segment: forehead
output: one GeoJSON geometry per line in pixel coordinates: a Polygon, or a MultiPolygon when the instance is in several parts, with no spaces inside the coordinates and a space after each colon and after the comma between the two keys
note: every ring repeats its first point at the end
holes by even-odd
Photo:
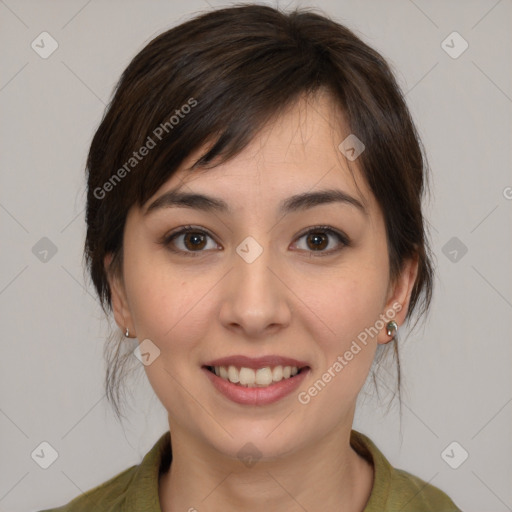
{"type": "Polygon", "coordinates": [[[348,160],[338,146],[351,133],[345,124],[342,114],[328,94],[317,93],[314,97],[303,97],[281,114],[271,119],[239,154],[222,163],[218,158],[209,168],[192,168],[194,164],[209,148],[211,144],[206,145],[189,155],[177,171],[144,205],[145,209],[151,206],[157,198],[166,192],[179,189],[185,192],[197,192],[223,198],[229,209],[239,210],[264,201],[267,208],[277,201],[283,206],[283,198],[289,197],[292,190],[295,194],[325,190],[339,190],[369,208],[372,198],[356,162],[348,160]]]}

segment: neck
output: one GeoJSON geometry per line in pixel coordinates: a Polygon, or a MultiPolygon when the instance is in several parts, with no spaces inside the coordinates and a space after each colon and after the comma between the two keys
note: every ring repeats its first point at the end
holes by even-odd
{"type": "Polygon", "coordinates": [[[292,512],[340,512],[361,512],[369,499],[373,483],[373,469],[370,463],[357,454],[350,445],[350,428],[342,433],[337,429],[312,446],[303,448],[288,456],[269,460],[257,460],[253,465],[244,465],[238,460],[226,457],[210,447],[191,442],[189,434],[173,427],[171,438],[173,458],[169,471],[161,476],[159,489],[162,512],[190,511],[213,512],[222,511],[227,512],[243,510],[249,512],[259,512],[263,510],[281,510],[292,512]]]}

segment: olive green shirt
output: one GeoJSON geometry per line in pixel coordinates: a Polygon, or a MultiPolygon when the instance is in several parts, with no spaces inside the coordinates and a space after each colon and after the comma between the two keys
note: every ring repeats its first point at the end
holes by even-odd
{"type": "MultiPolygon", "coordinates": [[[[160,438],[145,456],[140,464],[132,466],[100,485],[77,497],[66,505],[57,508],[45,510],[41,512],[161,512],[158,487],[160,474],[168,470],[172,459],[169,430],[160,438]]],[[[350,443],[356,452],[374,465],[374,481],[370,497],[363,512],[462,512],[446,494],[436,487],[405,471],[393,468],[373,442],[366,436],[352,429],[350,443]]]]}

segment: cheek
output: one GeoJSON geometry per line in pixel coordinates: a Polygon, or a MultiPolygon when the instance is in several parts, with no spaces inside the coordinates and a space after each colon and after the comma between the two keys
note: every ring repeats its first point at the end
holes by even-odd
{"type": "MultiPolygon", "coordinates": [[[[204,359],[204,342],[208,343],[208,337],[212,330],[212,323],[215,319],[212,309],[215,305],[215,294],[224,271],[201,270],[201,265],[184,262],[179,264],[172,260],[166,252],[165,248],[157,247],[142,235],[132,232],[125,242],[127,247],[124,266],[126,290],[131,314],[139,341],[150,339],[161,351],[160,363],[164,363],[168,370],[182,375],[187,368],[204,359]],[[182,365],[186,358],[188,365],[182,365]]],[[[152,365],[145,367],[149,374],[153,373],[152,365]]]]}
{"type": "Polygon", "coordinates": [[[130,298],[130,307],[139,340],[148,338],[159,344],[167,344],[177,349],[184,345],[188,345],[187,340],[196,340],[203,328],[201,320],[207,316],[205,309],[208,305],[208,301],[203,299],[214,285],[208,278],[196,279],[187,278],[176,269],[169,268],[163,269],[154,265],[145,265],[137,263],[127,281],[127,292],[130,298]],[[173,339],[180,339],[180,344],[168,344],[173,339]]]}
{"type": "Polygon", "coordinates": [[[187,276],[175,268],[155,264],[141,258],[134,261],[126,260],[126,283],[127,293],[130,298],[130,308],[139,341],[148,339],[157,346],[160,352],[152,363],[143,367],[156,395],[168,411],[180,411],[182,415],[197,416],[200,412],[188,393],[183,392],[183,386],[194,394],[194,381],[197,370],[196,366],[204,355],[200,354],[201,340],[206,340],[211,322],[211,313],[206,309],[212,306],[207,293],[216,283],[208,277],[187,276]]]}
{"type": "Polygon", "coordinates": [[[318,317],[325,322],[326,331],[331,334],[330,339],[346,342],[357,337],[360,332],[373,325],[384,310],[387,287],[387,268],[374,261],[364,262],[363,258],[354,258],[354,263],[345,265],[337,271],[330,272],[328,278],[323,282],[324,290],[311,286],[302,292],[312,310],[318,313],[318,317]]]}
{"type": "Polygon", "coordinates": [[[319,371],[330,384],[328,389],[317,402],[318,406],[337,403],[350,403],[366,380],[377,348],[375,327],[380,327],[379,317],[384,311],[388,279],[387,263],[376,257],[377,251],[366,251],[348,256],[344,264],[334,271],[328,271],[329,279],[317,280],[316,287],[311,279],[310,286],[302,291],[307,303],[316,315],[310,315],[304,324],[320,350],[319,371]],[[318,286],[321,282],[324,286],[323,290],[318,286]],[[330,370],[331,375],[324,374],[330,370]]]}
{"type": "Polygon", "coordinates": [[[315,304],[312,308],[319,316],[313,315],[305,322],[308,326],[310,337],[315,340],[319,356],[316,373],[302,390],[298,398],[310,418],[317,418],[320,414],[328,424],[340,421],[355,403],[358,394],[368,376],[374,358],[377,345],[373,328],[383,310],[385,290],[380,272],[364,270],[359,267],[347,268],[345,272],[330,283],[328,294],[308,294],[315,304]]]}

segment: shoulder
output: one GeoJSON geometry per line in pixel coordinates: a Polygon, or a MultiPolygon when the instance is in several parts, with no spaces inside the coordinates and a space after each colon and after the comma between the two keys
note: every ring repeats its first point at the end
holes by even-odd
{"type": "Polygon", "coordinates": [[[132,466],[101,484],[82,494],[63,506],[57,508],[42,510],[38,512],[114,512],[122,510],[126,512],[156,512],[160,511],[159,500],[159,475],[168,468],[172,459],[170,440],[170,432],[166,431],[144,457],[140,464],[132,466]]]}
{"type": "Polygon", "coordinates": [[[370,438],[359,432],[352,430],[350,443],[354,450],[360,455],[372,463],[374,468],[374,481],[370,497],[363,512],[386,512],[390,511],[411,512],[461,512],[449,496],[440,489],[426,482],[420,478],[404,470],[394,468],[370,438]]]}
{"type": "Polygon", "coordinates": [[[420,478],[404,470],[393,468],[390,489],[387,506],[391,510],[400,510],[404,512],[461,512],[460,510],[446,493],[437,487],[426,482],[420,478]]]}
{"type": "Polygon", "coordinates": [[[75,498],[68,503],[57,508],[42,510],[39,512],[89,512],[93,510],[96,512],[112,512],[119,510],[125,501],[127,490],[130,486],[136,472],[137,466],[132,466],[110,479],[75,498]]]}

